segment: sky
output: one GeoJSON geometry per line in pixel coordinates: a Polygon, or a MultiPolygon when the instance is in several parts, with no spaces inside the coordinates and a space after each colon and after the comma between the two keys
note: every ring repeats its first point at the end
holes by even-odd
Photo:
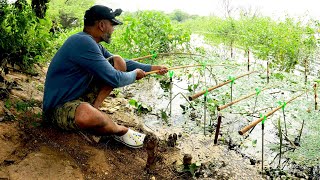
{"type": "MultiPolygon", "coordinates": [[[[96,4],[102,4],[114,9],[119,7],[125,11],[150,10],[160,10],[166,12],[171,12],[176,9],[182,10],[190,14],[194,14],[206,16],[207,15],[212,15],[223,16],[225,11],[223,9],[223,0],[157,0],[97,0],[96,4]]],[[[275,18],[279,18],[283,17],[287,14],[292,17],[310,17],[314,19],[320,19],[320,0],[226,0],[230,2],[230,7],[237,9],[241,8],[246,10],[250,9],[253,11],[257,11],[261,14],[265,16],[269,16],[275,18]]]]}

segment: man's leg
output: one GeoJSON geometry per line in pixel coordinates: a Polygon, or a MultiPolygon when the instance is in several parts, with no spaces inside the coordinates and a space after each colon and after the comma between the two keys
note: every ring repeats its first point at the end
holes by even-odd
{"type": "MultiPolygon", "coordinates": [[[[105,98],[112,92],[113,88],[109,86],[106,86],[102,87],[98,94],[98,95],[93,104],[94,107],[98,109],[101,105],[105,98]]],[[[127,70],[126,63],[120,56],[115,55],[113,58],[114,68],[121,71],[125,72],[127,70]]]]}
{"type": "Polygon", "coordinates": [[[89,131],[94,134],[99,135],[115,135],[114,139],[130,147],[135,148],[139,148],[143,147],[144,139],[146,135],[132,130],[120,125],[118,125],[112,121],[110,117],[100,111],[88,103],[82,103],[76,108],[75,117],[75,123],[78,128],[83,129],[89,131]]]}
{"type": "Polygon", "coordinates": [[[120,136],[125,134],[128,130],[126,127],[119,125],[112,121],[112,119],[108,116],[89,104],[90,103],[81,103],[77,108],[75,114],[75,122],[78,127],[78,128],[90,131],[92,133],[98,135],[105,135],[114,134],[120,136]]]}
{"type": "MultiPolygon", "coordinates": [[[[110,134],[121,135],[125,134],[128,130],[126,127],[119,125],[112,121],[112,119],[104,113],[100,112],[98,109],[101,105],[105,98],[110,94],[113,89],[111,86],[105,86],[100,89],[100,90],[92,106],[88,103],[81,103],[77,108],[75,114],[75,122],[80,129],[84,129],[89,131],[97,135],[106,135],[110,134]]],[[[124,60],[119,56],[113,56],[113,66],[118,70],[122,71],[126,71],[126,64],[124,60]]]]}

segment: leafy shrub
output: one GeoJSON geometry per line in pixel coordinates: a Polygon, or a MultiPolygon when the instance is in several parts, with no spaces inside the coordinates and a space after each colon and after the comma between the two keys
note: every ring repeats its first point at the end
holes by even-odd
{"type": "Polygon", "coordinates": [[[171,52],[177,49],[184,49],[188,47],[188,45],[186,46],[190,39],[190,32],[177,25],[173,25],[170,20],[171,19],[162,12],[150,11],[139,11],[135,13],[122,14],[122,21],[125,23],[121,26],[115,28],[118,28],[114,31],[112,43],[106,47],[113,53],[117,53],[125,57],[138,57],[144,55],[150,54],[151,51],[155,51],[160,53],[167,52],[171,52]]]}
{"type": "Polygon", "coordinates": [[[20,0],[13,4],[8,4],[7,1],[1,1],[0,9],[1,13],[0,20],[0,53],[1,51],[0,58],[2,62],[1,67],[6,63],[22,65],[20,66],[24,67],[31,67],[35,63],[42,60],[41,55],[45,50],[48,45],[48,40],[50,39],[49,30],[51,26],[51,22],[47,19],[38,19],[35,15],[30,5],[24,0],[20,0]]]}
{"type": "Polygon", "coordinates": [[[86,10],[93,6],[95,1],[93,0],[84,0],[80,1],[76,0],[50,0],[49,5],[49,7],[47,15],[55,24],[57,29],[61,28],[63,29],[82,26],[83,24],[83,17],[86,10]]]}
{"type": "Polygon", "coordinates": [[[241,48],[246,51],[250,50],[257,58],[270,61],[271,67],[274,67],[280,70],[291,71],[298,64],[306,64],[314,58],[317,45],[315,26],[316,22],[309,22],[307,23],[287,17],[284,21],[277,22],[268,17],[262,17],[256,16],[250,17],[246,16],[242,16],[238,19],[229,18],[225,19],[217,17],[210,17],[198,18],[195,20],[189,20],[184,23],[185,26],[192,27],[192,31],[199,33],[205,36],[207,40],[213,44],[223,44],[229,47],[232,52],[233,47],[241,48]]]}

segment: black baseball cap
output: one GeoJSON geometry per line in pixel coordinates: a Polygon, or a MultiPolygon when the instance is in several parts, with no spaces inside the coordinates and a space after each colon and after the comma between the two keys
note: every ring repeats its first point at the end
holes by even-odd
{"type": "Polygon", "coordinates": [[[114,18],[122,13],[122,10],[120,9],[116,9],[114,12],[111,8],[101,5],[94,5],[85,12],[84,19],[84,23],[87,24],[91,24],[98,20],[102,20],[105,19],[109,20],[115,25],[121,25],[124,23],[114,18]]]}

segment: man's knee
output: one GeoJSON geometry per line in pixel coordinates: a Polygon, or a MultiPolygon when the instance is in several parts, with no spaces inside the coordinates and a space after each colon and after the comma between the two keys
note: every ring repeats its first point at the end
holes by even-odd
{"type": "Polygon", "coordinates": [[[114,55],[113,58],[114,64],[114,68],[121,71],[125,72],[127,69],[125,60],[120,56],[118,55],[114,55]]]}
{"type": "Polygon", "coordinates": [[[82,103],[77,107],[75,115],[75,122],[77,126],[81,129],[94,128],[102,127],[106,125],[106,121],[105,121],[103,116],[100,111],[95,108],[88,103],[82,103]]]}

